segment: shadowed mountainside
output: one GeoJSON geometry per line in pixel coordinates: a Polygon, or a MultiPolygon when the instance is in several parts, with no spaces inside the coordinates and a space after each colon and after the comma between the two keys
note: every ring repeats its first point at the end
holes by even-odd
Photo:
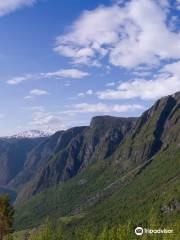
{"type": "Polygon", "coordinates": [[[18,138],[20,139],[12,138],[0,138],[0,164],[1,168],[0,175],[0,186],[8,184],[23,168],[23,166],[27,158],[30,151],[35,147],[37,143],[41,142],[42,140],[41,138],[35,139],[30,139],[18,138]]]}
{"type": "Polygon", "coordinates": [[[22,183],[22,176],[28,180],[22,189],[19,194],[18,199],[26,199],[48,187],[50,187],[62,181],[66,181],[86,169],[90,163],[97,161],[99,159],[104,159],[113,154],[116,148],[136,123],[136,118],[119,118],[107,116],[97,117],[93,118],[89,127],[77,127],[57,133],[32,151],[25,164],[25,168],[23,170],[12,183],[14,187],[16,182],[22,183]],[[37,173],[34,175],[30,173],[37,173]],[[29,179],[26,177],[30,176],[29,179]]]}

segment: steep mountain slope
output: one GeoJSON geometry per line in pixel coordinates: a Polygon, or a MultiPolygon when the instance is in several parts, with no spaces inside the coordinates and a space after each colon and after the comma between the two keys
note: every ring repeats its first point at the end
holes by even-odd
{"type": "Polygon", "coordinates": [[[31,179],[38,170],[39,169],[41,169],[45,161],[47,161],[50,156],[52,155],[56,148],[60,138],[63,132],[58,132],[52,136],[48,138],[47,138],[34,146],[34,148],[30,151],[28,156],[27,156],[26,160],[22,169],[16,177],[11,181],[9,185],[17,190],[22,188],[20,187],[23,186],[27,181],[31,180],[31,179]]]}
{"type": "Polygon", "coordinates": [[[150,159],[157,154],[160,150],[168,148],[168,146],[175,142],[179,142],[180,112],[180,92],[179,92],[171,96],[165,97],[159,100],[148,110],[139,118],[134,129],[125,140],[117,150],[113,157],[115,159],[116,159],[120,169],[124,171],[124,170],[128,169],[129,163],[134,166],[142,163],[150,159]]]}
{"type": "MultiPolygon", "coordinates": [[[[28,201],[22,204],[17,205],[16,224],[16,228],[23,228],[35,226],[41,223],[44,218],[49,215],[54,218],[82,214],[82,219],[78,221],[78,226],[74,223],[70,224],[69,233],[71,228],[88,225],[94,228],[100,228],[106,223],[112,225],[120,222],[124,223],[130,220],[137,224],[145,224],[149,213],[153,208],[162,222],[169,222],[176,221],[179,213],[180,195],[179,189],[180,167],[180,92],[175,94],[161,99],[154,104],[152,108],[145,112],[121,141],[117,142],[116,148],[112,150],[111,154],[107,154],[107,146],[104,150],[105,142],[108,144],[110,137],[106,138],[93,152],[93,156],[90,160],[91,164],[81,171],[74,177],[67,181],[41,192],[37,194],[28,201]],[[92,223],[96,222],[96,226],[92,223]]],[[[107,129],[102,135],[106,136],[107,129]]],[[[101,127],[97,127],[100,131],[101,127]]]]}
{"type": "MultiPolygon", "coordinates": [[[[52,145],[52,139],[56,138],[56,140],[52,146],[55,146],[48,153],[46,143],[44,143],[37,150],[35,155],[33,150],[27,162],[28,169],[36,170],[36,175],[31,178],[19,194],[18,199],[25,199],[48,187],[52,186],[58,183],[69,179],[85,169],[90,163],[100,159],[104,159],[111,155],[119,144],[135,124],[136,120],[135,118],[118,118],[108,116],[98,117],[93,118],[90,127],[76,127],[60,133],[59,137],[55,138],[57,134],[51,137],[47,142],[52,145]],[[28,165],[32,163],[34,156],[38,156],[38,161],[33,161],[39,164],[35,168],[28,165]],[[43,159],[37,154],[43,154],[43,159]]],[[[23,173],[27,176],[27,170],[23,173]]]]}
{"type": "MultiPolygon", "coordinates": [[[[180,173],[179,169],[180,163],[180,151],[176,148],[171,148],[159,154],[148,164],[136,170],[134,175],[131,171],[127,176],[127,179],[120,177],[113,180],[114,171],[108,171],[108,173],[101,168],[101,173],[92,168],[72,180],[48,189],[34,196],[31,200],[17,208],[15,226],[18,229],[24,229],[33,227],[41,224],[46,217],[50,216],[54,219],[62,219],[66,218],[69,222],[67,226],[68,232],[73,232],[73,229],[88,227],[97,230],[102,229],[104,225],[113,226],[120,223],[123,224],[131,220],[134,226],[147,226],[147,221],[152,211],[157,215],[159,222],[158,227],[169,226],[178,220],[180,215],[180,190],[179,186],[180,182],[180,173]],[[70,221],[71,218],[76,220],[76,216],[82,216],[81,219],[77,217],[77,221],[70,221]]],[[[173,229],[177,233],[178,229],[173,229]]],[[[74,238],[67,237],[69,240],[74,238]]],[[[95,167],[100,169],[100,166],[95,167]]]]}
{"type": "Polygon", "coordinates": [[[22,169],[29,152],[36,146],[37,142],[41,142],[41,139],[25,139],[5,138],[0,138],[0,164],[1,168],[0,175],[0,185],[5,185],[9,183],[22,169]]]}

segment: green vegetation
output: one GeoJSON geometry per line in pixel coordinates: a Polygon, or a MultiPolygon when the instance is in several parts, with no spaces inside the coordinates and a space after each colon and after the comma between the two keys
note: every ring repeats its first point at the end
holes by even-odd
{"type": "Polygon", "coordinates": [[[163,224],[170,224],[177,221],[176,220],[180,217],[178,207],[173,207],[175,201],[180,202],[180,181],[179,177],[180,155],[180,150],[175,156],[175,152],[168,151],[161,154],[155,158],[149,166],[137,175],[134,179],[130,184],[114,193],[111,197],[105,199],[89,210],[89,213],[84,220],[83,224],[98,222],[99,227],[105,222],[112,226],[115,224],[122,223],[126,222],[128,219],[132,220],[134,224],[141,225],[146,225],[147,220],[147,216],[153,205],[153,207],[158,215],[158,217],[163,224]],[[167,207],[167,212],[162,210],[167,207]]]}
{"type": "Polygon", "coordinates": [[[6,195],[0,197],[0,240],[3,240],[6,235],[10,234],[12,230],[13,218],[14,212],[14,208],[10,205],[10,201],[8,196],[6,195]]]}
{"type": "MultiPolygon", "coordinates": [[[[97,232],[90,230],[85,226],[77,227],[72,233],[67,233],[66,227],[69,223],[65,223],[61,221],[54,223],[47,218],[44,224],[40,227],[31,231],[27,231],[12,235],[12,240],[25,240],[23,239],[32,240],[67,240],[71,239],[76,240],[136,240],[140,239],[145,240],[179,240],[180,236],[180,232],[178,232],[178,221],[174,223],[167,226],[166,225],[162,226],[161,224],[161,229],[165,228],[168,229],[173,229],[174,231],[173,233],[161,234],[144,234],[141,236],[137,236],[134,231],[137,226],[130,221],[125,224],[119,224],[112,227],[104,226],[101,231],[97,232]]],[[[159,226],[160,222],[156,214],[152,210],[149,215],[147,221],[148,228],[155,229],[159,226]]]]}
{"type": "MultiPolygon", "coordinates": [[[[148,217],[152,207],[153,206],[160,224],[157,226],[176,226],[179,218],[179,212],[176,207],[175,203],[180,201],[180,181],[179,177],[180,155],[180,151],[177,147],[172,145],[171,147],[157,155],[151,162],[141,168],[136,172],[135,176],[131,176],[132,180],[122,185],[118,185],[114,188],[110,188],[110,193],[105,191],[105,195],[98,193],[99,188],[102,194],[103,180],[109,187],[109,181],[113,179],[117,182],[118,176],[112,169],[107,172],[107,166],[103,167],[99,165],[92,165],[90,169],[77,177],[73,180],[42,192],[17,209],[15,226],[20,227],[20,229],[39,225],[45,217],[49,216],[53,219],[60,218],[61,222],[66,225],[65,232],[73,234],[78,228],[82,233],[84,226],[88,226],[89,234],[95,233],[103,231],[103,226],[107,225],[110,230],[114,229],[114,226],[125,225],[130,221],[132,225],[148,226],[148,217]],[[101,196],[94,202],[88,201],[94,196],[101,196]],[[81,184],[78,184],[81,179],[81,184]],[[75,215],[71,216],[73,212],[75,215]],[[98,182],[94,181],[95,178],[98,182]],[[87,181],[82,181],[82,179],[87,181]]],[[[70,234],[69,239],[74,239],[70,234]]]]}
{"type": "Polygon", "coordinates": [[[82,206],[82,204],[87,202],[89,198],[93,197],[98,191],[100,189],[111,183],[111,181],[117,179],[117,175],[114,175],[114,170],[108,167],[108,163],[101,161],[97,163],[90,166],[88,170],[80,175],[66,182],[53,187],[42,192],[38,194],[30,200],[19,206],[16,206],[15,223],[15,228],[18,229],[30,228],[38,225],[42,223],[42,220],[48,216],[55,218],[62,217],[69,215],[73,215],[77,213],[82,206]]]}

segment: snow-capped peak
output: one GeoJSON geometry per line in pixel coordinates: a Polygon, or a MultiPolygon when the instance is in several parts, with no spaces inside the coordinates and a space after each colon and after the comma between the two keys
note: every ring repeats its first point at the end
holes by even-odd
{"type": "Polygon", "coordinates": [[[42,131],[40,130],[31,130],[27,131],[24,131],[12,136],[12,138],[35,138],[46,137],[51,135],[51,133],[42,131]]]}

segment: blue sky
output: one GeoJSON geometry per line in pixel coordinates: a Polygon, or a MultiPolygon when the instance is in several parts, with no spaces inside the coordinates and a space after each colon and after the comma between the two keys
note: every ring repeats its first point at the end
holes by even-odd
{"type": "Polygon", "coordinates": [[[180,90],[180,45],[179,20],[180,1],[157,0],[133,0],[129,1],[117,0],[75,0],[8,0],[4,1],[0,0],[0,127],[0,135],[2,136],[14,134],[18,132],[33,129],[52,131],[63,129],[73,126],[88,124],[92,116],[101,115],[128,116],[138,116],[159,98],[180,90]]]}

